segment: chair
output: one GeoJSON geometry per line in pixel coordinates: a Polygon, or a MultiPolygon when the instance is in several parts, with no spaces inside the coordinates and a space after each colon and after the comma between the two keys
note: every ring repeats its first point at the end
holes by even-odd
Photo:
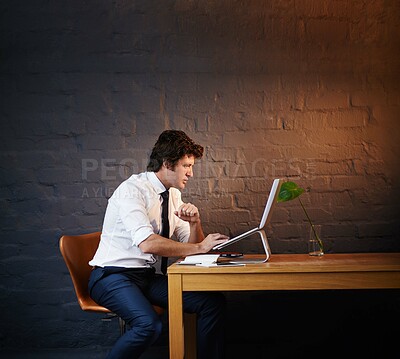
{"type": "MultiPolygon", "coordinates": [[[[92,268],[88,263],[93,257],[99,243],[101,232],[95,232],[81,235],[64,235],[60,238],[59,245],[61,253],[71,276],[78,302],[83,311],[92,312],[104,313],[111,316],[117,316],[106,308],[98,304],[90,297],[88,289],[88,282],[92,268]]],[[[123,335],[126,329],[125,321],[119,317],[120,335],[123,335]]],[[[153,306],[157,313],[161,315],[165,309],[157,306],[153,306]]]]}

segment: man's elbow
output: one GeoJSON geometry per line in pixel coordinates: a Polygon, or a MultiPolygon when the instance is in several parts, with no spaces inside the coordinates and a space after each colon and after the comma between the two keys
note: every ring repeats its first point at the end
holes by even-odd
{"type": "Polygon", "coordinates": [[[143,241],[139,244],[139,247],[142,252],[146,254],[154,254],[154,250],[155,248],[154,244],[155,244],[156,235],[153,234],[148,237],[143,241]]]}

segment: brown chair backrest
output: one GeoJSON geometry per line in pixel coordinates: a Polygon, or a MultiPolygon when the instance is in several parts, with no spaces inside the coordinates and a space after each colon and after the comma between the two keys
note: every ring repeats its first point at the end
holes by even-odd
{"type": "Polygon", "coordinates": [[[70,274],[79,304],[82,310],[108,313],[110,311],[94,302],[91,298],[88,291],[88,283],[92,267],[87,263],[92,259],[100,241],[101,232],[95,232],[81,235],[65,235],[61,237],[59,242],[60,250],[70,274]]]}

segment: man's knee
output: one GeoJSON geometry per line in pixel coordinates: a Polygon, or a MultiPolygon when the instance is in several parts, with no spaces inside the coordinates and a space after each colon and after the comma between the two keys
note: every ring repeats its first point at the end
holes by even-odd
{"type": "Polygon", "coordinates": [[[128,322],[129,327],[139,336],[144,340],[148,341],[152,343],[159,337],[162,331],[162,323],[161,319],[157,316],[143,316],[139,318],[141,319],[137,319],[129,321],[128,322]]]}

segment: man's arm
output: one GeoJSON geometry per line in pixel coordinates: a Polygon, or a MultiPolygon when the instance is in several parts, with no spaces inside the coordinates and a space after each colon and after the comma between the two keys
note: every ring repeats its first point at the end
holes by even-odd
{"type": "Polygon", "coordinates": [[[200,218],[195,222],[190,222],[190,234],[188,242],[191,243],[198,243],[203,241],[205,237],[204,234],[201,223],[200,218]]]}
{"type": "Polygon", "coordinates": [[[187,243],[182,243],[161,236],[157,234],[152,234],[139,244],[139,247],[143,252],[161,256],[174,257],[178,257],[196,254],[205,253],[209,251],[215,246],[228,240],[227,236],[217,233],[209,234],[206,238],[204,235],[201,224],[199,212],[197,207],[190,203],[183,203],[174,214],[184,221],[189,222],[190,230],[189,239],[187,243]]]}
{"type": "Polygon", "coordinates": [[[215,246],[228,240],[227,236],[217,233],[213,233],[204,238],[200,243],[182,243],[161,236],[157,234],[152,234],[139,244],[139,247],[143,252],[161,256],[174,257],[178,257],[196,254],[205,253],[209,251],[215,246]]]}
{"type": "Polygon", "coordinates": [[[199,213],[198,208],[194,205],[190,203],[183,203],[175,213],[179,218],[189,223],[190,227],[190,234],[188,242],[191,243],[199,243],[204,240],[205,236],[202,227],[199,213]]]}

